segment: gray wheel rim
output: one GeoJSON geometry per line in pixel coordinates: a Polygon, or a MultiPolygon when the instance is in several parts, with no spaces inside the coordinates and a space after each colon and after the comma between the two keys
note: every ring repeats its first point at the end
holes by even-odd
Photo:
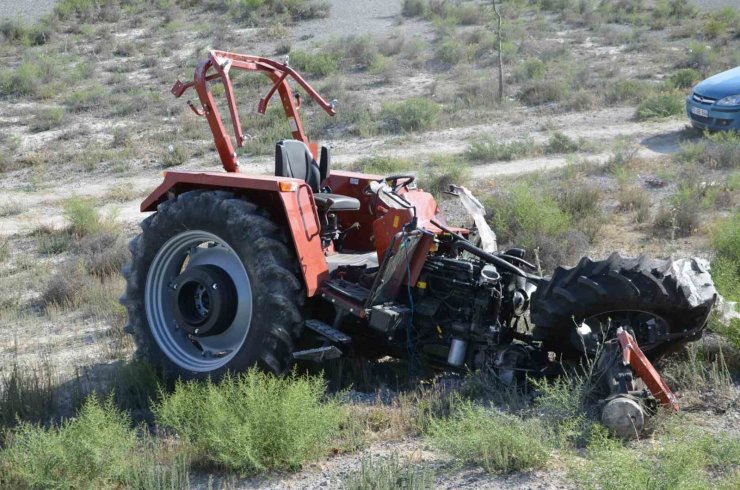
{"type": "Polygon", "coordinates": [[[168,359],[183,369],[200,373],[213,371],[227,365],[243,346],[250,328],[252,309],[252,290],[248,275],[240,258],[226,241],[211,233],[199,230],[189,230],[181,233],[169,239],[159,250],[153,260],[148,272],[145,287],[145,310],[151,333],[161,350],[168,359]],[[170,286],[174,278],[188,268],[196,265],[215,265],[226,271],[233,282],[237,293],[238,304],[234,319],[227,329],[220,334],[207,337],[198,337],[195,342],[185,331],[177,326],[170,301],[170,286]]]}

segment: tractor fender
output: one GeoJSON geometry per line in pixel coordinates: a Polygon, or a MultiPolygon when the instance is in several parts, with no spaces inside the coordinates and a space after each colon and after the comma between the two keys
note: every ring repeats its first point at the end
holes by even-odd
{"type": "Polygon", "coordinates": [[[300,263],[301,273],[308,297],[314,296],[322,283],[329,278],[328,266],[321,245],[320,224],[311,189],[303,180],[284,177],[246,175],[241,173],[168,171],[164,175],[164,180],[142,203],[139,209],[143,212],[156,211],[159,204],[184,192],[197,189],[220,189],[238,192],[268,211],[274,220],[285,225],[292,239],[295,253],[300,263]]]}

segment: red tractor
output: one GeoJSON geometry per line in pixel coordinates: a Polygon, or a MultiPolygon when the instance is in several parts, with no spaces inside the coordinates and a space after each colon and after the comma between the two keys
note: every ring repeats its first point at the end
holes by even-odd
{"type": "Polygon", "coordinates": [[[141,204],[141,211],[155,212],[141,223],[142,232],[130,244],[133,260],[125,271],[127,286],[124,302],[139,356],[162,368],[168,375],[185,378],[216,377],[255,366],[274,373],[285,373],[296,360],[319,361],[361,353],[413,358],[448,369],[494,368],[502,379],[557,373],[560,358],[600,355],[596,363],[600,375],[595,389],[603,405],[612,402],[634,427],[642,413],[640,405],[650,398],[675,406],[673,396],[642,353],[651,357],[701,336],[717,295],[704,262],[697,258],[677,261],[619,257],[618,253],[598,262],[584,257],[574,268],[557,268],[551,277],[540,277],[522,249],[483,250],[468,230],[449,226],[432,195],[419,189],[412,174],[383,176],[331,170],[330,149],[309,142],[298,113],[302,101],[287,83],[292,78],[321,109],[333,116],[335,109],[287,64],[264,58],[212,50],[197,66],[193,83],[176,82],[171,92],[178,97],[193,86],[201,103],[190,108],[208,121],[225,172],[167,171],[163,183],[141,204]],[[293,138],[276,143],[274,177],[240,174],[237,156],[208,83],[222,83],[237,146],[245,144],[230,77],[231,70],[259,71],[271,78],[273,84],[256,109],[263,114],[274,93],[279,93],[293,138]]]}

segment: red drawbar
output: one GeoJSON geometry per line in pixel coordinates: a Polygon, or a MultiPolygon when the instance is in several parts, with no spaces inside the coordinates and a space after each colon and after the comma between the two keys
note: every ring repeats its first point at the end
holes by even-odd
{"type": "Polygon", "coordinates": [[[617,332],[617,338],[622,350],[623,361],[626,365],[630,365],[635,372],[643,381],[654,396],[665,406],[671,407],[675,411],[679,411],[679,406],[673,393],[651,363],[644,354],[633,337],[628,332],[620,327],[617,332]]]}

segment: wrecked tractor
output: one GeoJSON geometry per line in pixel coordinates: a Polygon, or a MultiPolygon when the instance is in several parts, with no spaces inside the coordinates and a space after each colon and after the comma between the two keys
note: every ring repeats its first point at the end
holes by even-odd
{"type": "Polygon", "coordinates": [[[699,259],[663,260],[614,256],[599,261],[583,258],[574,268],[558,267],[551,277],[541,277],[523,249],[498,250],[494,235],[483,218],[482,207],[465,188],[452,188],[476,222],[475,240],[471,231],[448,224],[431,195],[419,188],[414,175],[371,175],[331,169],[331,150],[308,141],[299,114],[302,99],[288,84],[293,80],[315,107],[333,116],[335,109],[286,63],[258,57],[211,50],[207,59],[197,65],[193,82],[177,82],[171,90],[177,98],[193,87],[199,100],[187,104],[209,124],[225,172],[167,171],[163,182],[142,202],[141,211],[153,213],[141,223],[142,233],[131,242],[132,261],[124,271],[128,286],[122,301],[128,311],[128,331],[134,336],[138,354],[170,375],[185,378],[212,378],[253,367],[284,374],[297,361],[315,362],[367,353],[417,359],[447,369],[494,369],[505,382],[520,377],[558,375],[562,359],[592,358],[596,367],[595,393],[603,410],[602,421],[623,435],[641,429],[645,406],[656,402],[676,408],[675,398],[649,361],[682,343],[700,338],[717,296],[705,262],[699,259]],[[272,84],[256,107],[263,114],[275,93],[283,105],[292,138],[276,142],[274,176],[258,176],[240,172],[237,149],[249,141],[241,126],[231,76],[236,70],[264,73],[272,84]],[[229,137],[211,89],[212,84],[222,84],[234,137],[229,137]]]}

